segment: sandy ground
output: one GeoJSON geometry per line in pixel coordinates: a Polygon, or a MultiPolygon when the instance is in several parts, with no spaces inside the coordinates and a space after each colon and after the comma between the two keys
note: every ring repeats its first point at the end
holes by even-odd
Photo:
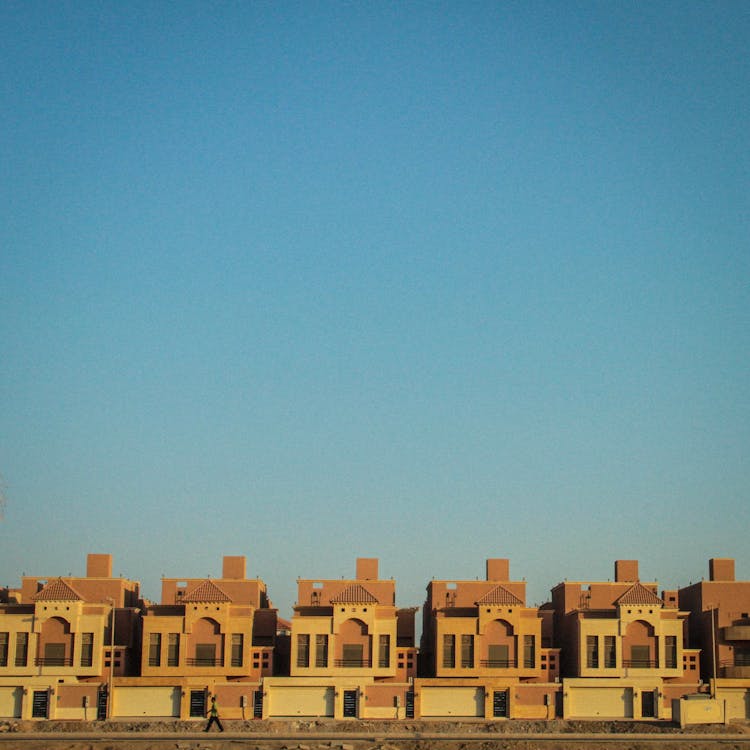
{"type": "Polygon", "coordinates": [[[389,722],[320,720],[316,721],[225,721],[225,733],[200,734],[202,723],[171,721],[154,722],[122,721],[89,723],[67,722],[0,722],[0,750],[179,750],[433,750],[598,750],[652,750],[663,747],[685,750],[750,750],[750,723],[688,727],[684,731],[674,724],[658,722],[592,722],[572,721],[530,722],[519,720],[496,722],[389,722]]]}

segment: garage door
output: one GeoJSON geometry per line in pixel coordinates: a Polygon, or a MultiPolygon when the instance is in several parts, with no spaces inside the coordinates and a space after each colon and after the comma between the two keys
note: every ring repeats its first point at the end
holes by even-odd
{"type": "Polygon", "coordinates": [[[569,693],[567,718],[592,718],[596,717],[609,718],[633,718],[633,696],[631,688],[602,687],[600,688],[568,688],[569,693]]]}
{"type": "Polygon", "coordinates": [[[0,687],[0,718],[21,718],[21,713],[23,690],[19,687],[0,687]]]}
{"type": "Polygon", "coordinates": [[[471,717],[484,717],[484,689],[474,687],[438,688],[422,687],[421,692],[421,717],[441,717],[448,716],[471,717]]]}
{"type": "Polygon", "coordinates": [[[269,689],[268,702],[268,716],[313,716],[332,717],[334,713],[334,687],[314,687],[274,686],[269,689]]]}
{"type": "Polygon", "coordinates": [[[740,689],[738,690],[724,689],[717,697],[726,701],[726,711],[728,719],[738,719],[742,720],[750,718],[750,690],[740,689]]]}
{"type": "Polygon", "coordinates": [[[120,717],[180,717],[181,688],[169,687],[121,687],[114,690],[114,715],[120,717]]]}

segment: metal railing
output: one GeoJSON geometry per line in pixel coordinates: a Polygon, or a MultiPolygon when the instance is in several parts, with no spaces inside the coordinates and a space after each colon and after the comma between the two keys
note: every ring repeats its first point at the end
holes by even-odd
{"type": "Polygon", "coordinates": [[[336,667],[353,668],[371,668],[371,659],[344,658],[346,659],[338,659],[334,662],[336,667]]]}
{"type": "Polygon", "coordinates": [[[223,667],[224,663],[222,658],[187,658],[187,666],[208,667],[223,667]]]}
{"type": "Polygon", "coordinates": [[[488,668],[517,668],[517,659],[489,659],[487,660],[480,660],[481,667],[488,668]]]}
{"type": "Polygon", "coordinates": [[[69,667],[73,666],[73,659],[69,657],[37,657],[35,660],[35,665],[38,666],[48,667],[52,666],[57,667],[69,667]]]}
{"type": "Polygon", "coordinates": [[[720,662],[720,666],[725,667],[750,667],[750,654],[739,654],[735,653],[734,658],[729,660],[723,660],[720,662]]]}
{"type": "Polygon", "coordinates": [[[639,659],[632,659],[628,660],[623,660],[622,665],[626,668],[658,668],[659,664],[657,660],[639,659]]]}

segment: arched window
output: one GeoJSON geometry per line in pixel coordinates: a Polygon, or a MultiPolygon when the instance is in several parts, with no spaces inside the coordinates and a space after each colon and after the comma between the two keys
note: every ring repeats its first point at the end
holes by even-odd
{"type": "Polygon", "coordinates": [[[224,638],[221,632],[219,623],[210,618],[202,618],[193,624],[192,631],[189,637],[188,650],[193,656],[187,661],[191,666],[206,667],[223,667],[224,638]]]}
{"type": "Polygon", "coordinates": [[[513,626],[505,620],[496,620],[487,623],[483,634],[482,657],[482,666],[490,668],[515,668],[517,664],[517,637],[514,633],[513,626]]]}
{"type": "Polygon", "coordinates": [[[349,619],[342,623],[339,629],[336,666],[347,667],[371,667],[371,638],[367,625],[359,619],[349,619]]]}
{"type": "Polygon", "coordinates": [[[42,666],[62,667],[73,665],[73,635],[70,629],[70,623],[63,618],[53,617],[44,622],[42,626],[39,641],[37,662],[42,666]]]}
{"type": "Polygon", "coordinates": [[[623,641],[623,651],[624,655],[623,666],[634,668],[654,668],[658,666],[658,660],[657,639],[652,626],[643,620],[637,620],[628,624],[623,641]]]}

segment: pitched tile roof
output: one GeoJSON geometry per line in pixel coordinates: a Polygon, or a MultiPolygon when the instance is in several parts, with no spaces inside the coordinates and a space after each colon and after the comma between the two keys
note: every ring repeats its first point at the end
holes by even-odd
{"type": "Polygon", "coordinates": [[[650,589],[639,582],[635,582],[628,590],[617,599],[615,603],[621,605],[638,605],[663,606],[663,600],[659,597],[650,589]]]}
{"type": "Polygon", "coordinates": [[[184,602],[204,603],[209,602],[232,602],[231,598],[215,583],[210,579],[201,582],[181,599],[184,602]]]}
{"type": "Polygon", "coordinates": [[[72,586],[61,578],[57,578],[46,585],[37,593],[31,597],[33,601],[82,601],[83,597],[77,593],[72,586]]]}
{"type": "Polygon", "coordinates": [[[498,585],[487,593],[476,602],[477,605],[499,605],[506,606],[508,605],[523,606],[524,602],[509,590],[501,585],[498,585]]]}
{"type": "Polygon", "coordinates": [[[359,584],[351,584],[337,595],[331,598],[331,603],[366,604],[377,604],[378,600],[369,591],[359,584]]]}

